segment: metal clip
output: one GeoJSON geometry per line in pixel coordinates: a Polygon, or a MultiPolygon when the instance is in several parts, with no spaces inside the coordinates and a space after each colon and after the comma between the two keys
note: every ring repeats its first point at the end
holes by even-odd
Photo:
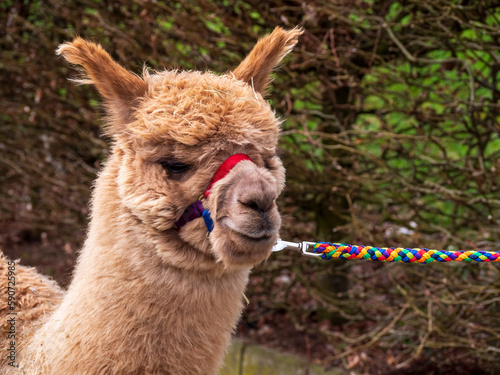
{"type": "Polygon", "coordinates": [[[298,242],[300,243],[294,242],[284,241],[280,239],[278,239],[276,243],[272,248],[272,252],[278,252],[286,248],[293,248],[300,251],[303,255],[308,256],[315,257],[319,257],[323,254],[317,254],[313,252],[309,252],[309,247],[311,247],[316,243],[314,242],[310,242],[306,241],[298,242]]]}

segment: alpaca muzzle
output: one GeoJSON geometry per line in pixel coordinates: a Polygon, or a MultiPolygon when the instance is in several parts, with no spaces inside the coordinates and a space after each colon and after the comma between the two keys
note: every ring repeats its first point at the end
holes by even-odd
{"type": "Polygon", "coordinates": [[[192,221],[201,217],[203,218],[206,226],[209,233],[211,233],[214,227],[213,221],[209,210],[204,208],[201,199],[203,198],[207,199],[210,195],[213,185],[218,181],[222,179],[240,162],[246,160],[253,162],[249,156],[245,154],[234,154],[225,160],[218,168],[205,191],[196,202],[187,207],[179,219],[175,223],[178,233],[183,226],[192,221]]]}

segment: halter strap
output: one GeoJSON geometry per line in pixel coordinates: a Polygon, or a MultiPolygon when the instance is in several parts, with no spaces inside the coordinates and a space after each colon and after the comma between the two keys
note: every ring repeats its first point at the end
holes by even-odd
{"type": "Polygon", "coordinates": [[[206,225],[209,232],[213,231],[213,222],[210,216],[210,211],[203,208],[201,200],[203,196],[206,200],[210,196],[211,190],[214,184],[225,177],[230,171],[235,166],[240,162],[246,160],[252,161],[248,155],[239,153],[241,154],[235,154],[226,159],[219,167],[212,178],[204,193],[197,202],[194,203],[187,207],[179,219],[175,223],[178,231],[189,222],[203,216],[206,225]]]}
{"type": "Polygon", "coordinates": [[[220,166],[215,173],[208,186],[204,193],[204,198],[208,199],[212,188],[215,183],[225,177],[233,167],[241,161],[248,160],[253,162],[249,156],[245,154],[235,154],[226,159],[220,166]]]}

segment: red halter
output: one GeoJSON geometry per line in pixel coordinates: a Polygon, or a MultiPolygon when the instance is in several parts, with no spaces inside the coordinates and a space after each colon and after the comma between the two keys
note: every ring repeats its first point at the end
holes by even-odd
{"type": "Polygon", "coordinates": [[[249,156],[245,154],[235,154],[226,159],[220,166],[215,173],[208,186],[204,193],[204,198],[208,199],[213,185],[218,181],[225,177],[233,167],[241,161],[248,160],[253,162],[249,156]]]}
{"type": "MultiPolygon", "coordinates": [[[[185,225],[189,222],[200,217],[203,217],[209,233],[213,230],[213,222],[210,216],[210,211],[203,208],[201,200],[199,200],[187,207],[182,215],[175,223],[175,224],[180,232],[181,227],[185,225]]],[[[225,160],[218,168],[205,191],[203,197],[207,200],[214,184],[225,177],[233,167],[241,161],[248,160],[253,162],[249,156],[245,154],[234,154],[225,160]]]]}

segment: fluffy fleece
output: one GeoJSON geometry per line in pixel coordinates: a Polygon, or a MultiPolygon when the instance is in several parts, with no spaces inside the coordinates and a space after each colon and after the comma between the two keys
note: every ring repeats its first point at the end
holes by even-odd
{"type": "MultiPolygon", "coordinates": [[[[75,269],[73,280],[61,303],[49,317],[44,311],[33,317],[37,329],[23,336],[26,344],[21,350],[19,370],[6,367],[8,373],[65,375],[70,374],[217,374],[232,331],[242,310],[242,297],[251,267],[267,258],[278,235],[280,220],[275,200],[284,185],[284,170],[276,152],[280,123],[262,95],[268,86],[270,72],[296,43],[302,31],[277,29],[262,39],[232,73],[220,76],[212,73],[165,71],[136,76],[118,65],[100,46],[78,38],[59,47],[58,52],[70,62],[83,66],[84,76],[79,82],[95,84],[102,96],[108,113],[107,132],[113,139],[112,153],[96,182],[93,193],[91,221],[88,235],[75,269]],[[211,210],[215,227],[209,238],[202,219],[192,221],[178,232],[173,224],[185,208],[202,194],[219,165],[233,153],[246,153],[254,162],[242,161],[223,179],[214,185],[209,199],[202,203],[211,210]]],[[[49,313],[63,294],[51,281],[39,279],[51,291],[43,304],[49,313]]]]}

